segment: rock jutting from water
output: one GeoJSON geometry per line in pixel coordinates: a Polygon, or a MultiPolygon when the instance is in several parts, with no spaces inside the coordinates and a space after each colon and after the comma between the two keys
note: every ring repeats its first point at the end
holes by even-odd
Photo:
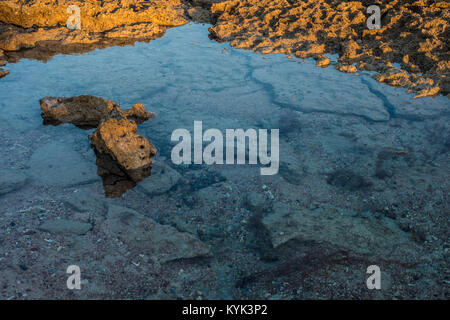
{"type": "Polygon", "coordinates": [[[45,97],[40,100],[40,103],[44,125],[59,125],[65,123],[69,123],[81,128],[86,129],[94,128],[98,127],[101,121],[106,118],[115,117],[127,118],[135,121],[138,125],[155,116],[154,114],[147,111],[142,104],[138,103],[128,110],[123,111],[118,104],[111,100],[107,100],[102,98],[88,95],[79,96],[67,98],[61,97],[45,97]]]}
{"type": "Polygon", "coordinates": [[[114,118],[110,118],[102,121],[99,126],[93,134],[89,136],[89,140],[96,151],[102,154],[107,154],[123,168],[127,170],[128,174],[131,178],[141,180],[141,173],[134,174],[134,171],[150,167],[153,163],[152,158],[156,153],[156,148],[147,139],[136,133],[137,129],[136,123],[126,118],[118,119],[114,118]]]}
{"type": "Polygon", "coordinates": [[[120,1],[108,0],[104,1],[92,0],[88,1],[72,0],[48,1],[44,0],[27,1],[17,0],[1,0],[0,5],[0,49],[6,51],[8,60],[14,61],[24,57],[45,60],[58,53],[85,52],[93,50],[98,47],[128,44],[138,41],[146,41],[162,35],[167,28],[186,24],[185,11],[180,0],[152,1],[140,1],[128,0],[120,1]],[[68,12],[69,6],[77,6],[80,10],[81,29],[71,30],[67,27],[68,20],[73,13],[68,12]],[[19,51],[26,48],[27,53],[19,51]]]}
{"type": "Polygon", "coordinates": [[[325,60],[325,53],[340,54],[335,68],[343,72],[354,73],[358,70],[376,71],[375,79],[393,86],[404,87],[416,92],[416,97],[431,96],[439,94],[448,95],[450,91],[449,72],[450,68],[447,36],[446,32],[450,18],[450,4],[446,1],[423,0],[419,1],[395,0],[384,1],[374,0],[369,3],[362,1],[314,0],[297,1],[275,0],[231,0],[213,4],[211,10],[214,16],[214,24],[210,29],[212,39],[229,42],[233,47],[258,51],[264,53],[279,53],[293,54],[300,58],[314,58],[319,66],[325,67],[330,63],[325,60]],[[369,16],[366,12],[368,5],[378,5],[381,11],[381,29],[369,29],[366,24],[369,16]],[[394,67],[393,63],[400,63],[402,70],[394,67]]]}
{"type": "Polygon", "coordinates": [[[136,183],[151,175],[152,157],[156,155],[156,149],[151,142],[137,133],[137,126],[156,115],[147,111],[142,104],[138,103],[128,110],[122,110],[118,104],[113,101],[94,96],[82,95],[82,96],[66,98],[62,97],[46,97],[40,100],[44,125],[59,125],[65,123],[69,123],[84,129],[97,128],[89,137],[90,143],[97,157],[97,173],[102,179],[106,196],[111,197],[119,197],[127,190],[135,187],[136,183]]]}
{"type": "MultiPolygon", "coordinates": [[[[365,1],[311,0],[299,1],[273,0],[192,0],[142,1],[137,4],[133,0],[119,1],[81,1],[63,0],[56,2],[41,0],[26,2],[19,0],[2,0],[0,4],[0,50],[4,50],[7,62],[16,62],[22,58],[46,60],[59,53],[82,53],[103,47],[132,44],[136,41],[147,41],[162,36],[167,28],[184,25],[189,20],[211,23],[210,38],[221,42],[226,41],[236,48],[253,50],[265,53],[281,52],[301,58],[315,58],[317,66],[326,67],[331,64],[326,54],[339,54],[339,59],[333,66],[341,72],[357,74],[357,70],[377,72],[372,76],[378,81],[393,86],[406,88],[416,93],[416,97],[448,95],[450,91],[449,71],[450,66],[446,32],[450,18],[450,5],[447,1],[431,0],[410,1],[404,0],[373,0],[369,4],[365,1]],[[66,9],[72,5],[79,6],[82,25],[80,30],[69,30],[66,25],[70,15],[66,9]],[[369,5],[377,5],[381,12],[381,29],[368,29],[367,22],[370,16],[367,11],[369,5]]],[[[0,78],[9,72],[0,70],[0,78]]]]}

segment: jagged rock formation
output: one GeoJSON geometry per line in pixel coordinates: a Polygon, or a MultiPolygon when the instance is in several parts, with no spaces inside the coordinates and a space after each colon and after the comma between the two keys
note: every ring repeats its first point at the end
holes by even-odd
{"type": "Polygon", "coordinates": [[[417,92],[417,97],[450,93],[450,56],[448,50],[448,26],[450,19],[450,4],[445,1],[422,0],[418,1],[395,0],[385,1],[377,0],[367,1],[310,0],[300,1],[278,0],[231,0],[212,5],[215,24],[210,30],[212,38],[221,41],[229,41],[235,48],[250,49],[264,53],[281,52],[303,58],[311,57],[317,59],[319,65],[324,67],[328,64],[322,55],[326,53],[338,53],[340,57],[336,67],[339,71],[354,73],[358,69],[378,72],[373,78],[390,85],[404,87],[417,92]],[[379,5],[382,13],[381,29],[369,30],[366,24],[368,16],[365,11],[369,5],[379,5]],[[394,63],[400,63],[403,70],[392,67],[394,63]]]}
{"type": "MultiPolygon", "coordinates": [[[[410,1],[405,0],[373,1],[310,0],[300,1],[278,0],[189,0],[141,1],[137,4],[131,0],[118,1],[109,0],[103,1],[97,0],[81,1],[63,0],[56,2],[41,0],[26,1],[22,0],[0,0],[0,50],[4,50],[7,62],[15,62],[24,57],[45,61],[57,53],[82,53],[106,46],[131,44],[137,41],[147,41],[163,35],[166,28],[185,24],[188,18],[198,22],[210,22],[214,26],[210,28],[211,39],[230,42],[236,48],[251,49],[264,53],[281,52],[303,58],[313,57],[321,68],[331,64],[325,53],[339,54],[339,60],[334,68],[347,73],[355,73],[359,70],[376,71],[374,79],[393,86],[404,87],[417,93],[416,97],[450,94],[450,55],[448,51],[447,29],[450,19],[449,2],[440,0],[428,0],[410,1]],[[81,30],[69,30],[65,24],[70,15],[66,11],[69,5],[79,5],[83,22],[81,30]],[[366,24],[369,15],[366,11],[369,5],[379,5],[382,13],[381,29],[369,30],[366,24]],[[401,69],[394,67],[393,63],[400,63],[401,69]]],[[[0,70],[0,78],[9,72],[0,70]]],[[[0,67],[2,61],[0,51],[0,67]]]]}
{"type": "Polygon", "coordinates": [[[102,178],[106,196],[111,197],[119,197],[127,190],[135,187],[137,183],[150,175],[153,162],[151,158],[156,154],[156,149],[151,142],[137,133],[137,125],[156,115],[147,111],[142,104],[138,103],[131,108],[124,111],[114,101],[87,95],[69,98],[57,97],[46,97],[40,100],[42,115],[45,125],[59,125],[63,123],[71,123],[83,129],[89,129],[97,127],[96,131],[88,137],[97,157],[97,172],[102,178]]]}
{"type": "Polygon", "coordinates": [[[152,1],[144,1],[124,0],[120,1],[110,0],[61,0],[57,1],[39,0],[26,1],[22,0],[2,0],[0,3],[0,9],[2,21],[6,23],[21,26],[25,28],[38,27],[50,27],[66,25],[68,17],[67,8],[72,5],[79,6],[81,14],[83,29],[89,32],[102,32],[113,29],[118,26],[140,23],[153,23],[157,25],[172,26],[176,26],[185,23],[183,10],[178,0],[152,1]]]}
{"type": "Polygon", "coordinates": [[[140,124],[155,116],[153,113],[146,111],[143,105],[138,103],[128,110],[123,111],[118,104],[111,100],[107,100],[102,98],[88,95],[82,95],[82,96],[66,98],[60,97],[45,97],[40,100],[40,104],[42,113],[42,117],[45,125],[59,125],[63,123],[70,123],[82,128],[94,128],[98,127],[101,121],[106,118],[115,117],[127,118],[134,121],[138,124],[140,124]]]}
{"type": "Polygon", "coordinates": [[[117,45],[130,44],[136,41],[146,41],[162,35],[168,27],[179,26],[186,23],[184,9],[179,0],[155,1],[138,1],[128,0],[118,1],[108,0],[104,1],[96,0],[81,1],[63,0],[57,1],[35,0],[31,1],[15,0],[1,0],[0,5],[0,32],[0,48],[7,53],[8,61],[14,62],[24,56],[16,51],[27,49],[26,57],[42,60],[46,60],[56,53],[88,52],[96,48],[117,45]],[[71,14],[66,11],[70,5],[80,6],[81,30],[69,30],[66,25],[71,14]]]}
{"type": "MultiPolygon", "coordinates": [[[[128,171],[130,176],[133,178],[133,170],[137,170],[150,167],[153,162],[151,159],[156,153],[156,149],[148,140],[136,133],[137,129],[136,123],[126,118],[119,119],[109,118],[101,122],[99,126],[93,134],[88,137],[93,147],[99,152],[110,156],[121,165],[124,169],[128,171]]],[[[139,179],[140,175],[135,178],[139,179]]]]}

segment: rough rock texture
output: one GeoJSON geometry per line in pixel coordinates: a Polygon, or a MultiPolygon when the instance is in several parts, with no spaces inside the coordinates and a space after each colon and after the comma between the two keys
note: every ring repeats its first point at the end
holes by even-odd
{"type": "Polygon", "coordinates": [[[148,140],[136,133],[137,125],[156,115],[147,111],[141,103],[137,103],[131,108],[124,111],[114,101],[88,95],[68,98],[56,97],[44,97],[40,102],[44,124],[58,125],[64,123],[71,123],[83,129],[97,128],[95,132],[88,137],[96,155],[97,173],[102,179],[106,197],[119,197],[127,190],[135,187],[136,183],[151,175],[152,158],[156,153],[156,149],[148,140]]]}
{"type": "Polygon", "coordinates": [[[134,248],[142,248],[144,254],[148,254],[158,262],[163,263],[173,260],[187,258],[211,256],[210,247],[202,242],[192,235],[184,232],[179,232],[173,227],[166,225],[161,225],[150,218],[146,217],[131,209],[110,204],[108,212],[108,217],[102,228],[114,234],[127,245],[134,248]]]}
{"type": "Polygon", "coordinates": [[[70,123],[83,128],[96,128],[100,124],[101,120],[111,117],[116,117],[127,118],[134,121],[139,124],[144,122],[155,115],[145,110],[144,106],[140,102],[128,110],[122,111],[119,105],[112,100],[108,100],[98,97],[86,95],[68,98],[56,97],[45,97],[39,101],[40,103],[44,124],[58,125],[64,123],[70,123]]]}
{"type": "Polygon", "coordinates": [[[144,1],[124,0],[120,1],[110,0],[89,0],[85,1],[73,0],[61,0],[57,1],[39,0],[26,1],[22,0],[1,0],[0,4],[1,20],[6,23],[17,25],[27,28],[35,26],[42,27],[51,27],[61,25],[65,25],[70,14],[67,13],[67,8],[72,5],[80,6],[80,11],[83,29],[90,32],[101,32],[112,29],[117,26],[146,22],[152,22],[159,25],[172,26],[176,26],[185,23],[183,15],[183,11],[178,0],[153,1],[144,1]]]}
{"type": "Polygon", "coordinates": [[[75,53],[90,51],[98,47],[104,47],[115,45],[129,44],[135,41],[146,41],[162,35],[168,27],[178,26],[186,23],[184,9],[179,0],[155,1],[137,1],[129,0],[119,1],[109,0],[105,1],[95,0],[81,1],[63,0],[59,1],[35,0],[31,1],[15,0],[0,0],[0,7],[0,38],[0,49],[7,51],[8,61],[16,61],[23,57],[45,60],[58,53],[75,53]],[[66,27],[67,21],[71,14],[67,13],[67,8],[71,5],[80,6],[81,30],[70,30],[66,27]],[[32,49],[24,53],[17,53],[20,49],[32,49]]]}
{"type": "Polygon", "coordinates": [[[319,244],[326,243],[339,248],[348,249],[360,254],[371,254],[376,255],[388,252],[399,254],[407,252],[410,241],[408,234],[401,230],[392,219],[378,219],[371,217],[357,217],[348,212],[329,207],[323,207],[312,210],[288,205],[283,203],[278,203],[274,205],[273,212],[262,219],[262,223],[268,230],[272,243],[275,248],[293,239],[298,239],[304,241],[313,241],[319,244]]]}
{"type": "Polygon", "coordinates": [[[17,62],[22,58],[39,60],[44,62],[58,54],[80,54],[107,47],[114,46],[132,45],[137,41],[142,41],[147,42],[163,35],[165,30],[164,27],[147,23],[130,26],[120,26],[110,31],[101,33],[88,33],[82,30],[74,30],[69,33],[67,27],[43,28],[30,28],[26,29],[18,26],[4,24],[0,22],[0,48],[5,49],[5,58],[10,62],[17,62]]]}
{"type": "Polygon", "coordinates": [[[89,140],[98,152],[110,155],[116,161],[127,170],[133,170],[148,167],[154,162],[150,159],[156,154],[156,149],[148,140],[136,133],[137,129],[136,123],[125,118],[119,119],[111,118],[102,121],[97,129],[93,134],[89,136],[89,140]]]}
{"type": "Polygon", "coordinates": [[[376,71],[375,79],[393,86],[407,87],[417,92],[417,97],[450,93],[449,71],[450,67],[450,56],[448,50],[448,26],[450,18],[450,4],[445,1],[422,0],[418,1],[395,0],[383,1],[379,0],[367,1],[310,0],[300,1],[275,0],[231,0],[212,5],[215,25],[210,28],[211,37],[220,41],[228,41],[236,48],[251,49],[264,53],[281,52],[303,58],[311,57],[317,59],[320,66],[327,66],[322,54],[329,53],[338,53],[340,57],[336,68],[345,72],[356,72],[356,69],[376,71]],[[366,23],[368,16],[365,11],[369,5],[379,5],[382,13],[381,30],[368,30],[366,23]],[[403,70],[395,69],[391,63],[400,63],[403,70]]]}

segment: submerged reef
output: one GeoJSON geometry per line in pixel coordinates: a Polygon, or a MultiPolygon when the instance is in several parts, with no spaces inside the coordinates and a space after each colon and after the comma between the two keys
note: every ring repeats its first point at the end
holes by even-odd
{"type": "Polygon", "coordinates": [[[147,111],[142,104],[138,103],[131,108],[124,111],[114,101],[87,95],[69,98],[57,97],[46,97],[40,100],[44,125],[59,125],[65,123],[70,123],[84,129],[97,128],[89,137],[90,143],[97,157],[98,173],[102,178],[106,196],[111,197],[119,197],[127,190],[135,187],[136,183],[151,175],[152,157],[156,155],[157,150],[151,142],[137,133],[137,124],[143,123],[156,115],[147,111]]]}

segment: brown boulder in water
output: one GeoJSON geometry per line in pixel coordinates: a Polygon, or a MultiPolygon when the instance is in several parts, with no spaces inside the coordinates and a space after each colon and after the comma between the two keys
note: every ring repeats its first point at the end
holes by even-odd
{"type": "Polygon", "coordinates": [[[133,180],[138,181],[142,179],[141,174],[134,175],[135,170],[150,167],[153,163],[152,158],[156,153],[156,148],[148,140],[136,133],[137,129],[136,123],[126,118],[118,119],[110,118],[102,121],[95,132],[89,136],[89,140],[96,151],[103,154],[107,154],[123,168],[127,171],[128,174],[133,180]]]}
{"type": "Polygon", "coordinates": [[[40,102],[43,120],[45,125],[58,125],[64,123],[70,123],[84,129],[92,128],[96,128],[104,118],[128,118],[135,121],[139,124],[155,116],[153,113],[147,112],[140,102],[128,110],[123,111],[118,104],[111,100],[107,100],[102,98],[88,95],[82,95],[82,96],[66,98],[62,97],[44,97],[40,102]]]}
{"type": "Polygon", "coordinates": [[[156,154],[156,148],[145,138],[137,133],[137,125],[156,115],[147,111],[141,103],[136,104],[128,110],[123,110],[114,101],[87,95],[69,98],[57,97],[44,97],[40,102],[44,124],[58,125],[64,123],[71,123],[83,129],[97,128],[89,138],[97,158],[98,175],[102,178],[104,188],[107,197],[119,197],[127,190],[135,187],[137,183],[150,175],[153,162],[151,158],[156,154]]]}

